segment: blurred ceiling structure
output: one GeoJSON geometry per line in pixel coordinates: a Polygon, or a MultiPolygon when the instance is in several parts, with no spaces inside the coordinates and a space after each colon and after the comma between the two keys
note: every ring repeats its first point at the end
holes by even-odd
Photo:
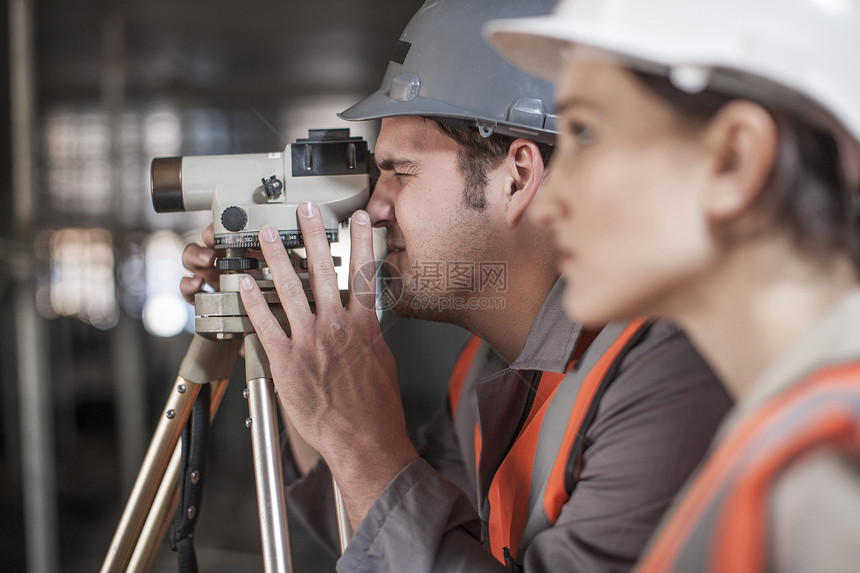
{"type": "Polygon", "coordinates": [[[105,63],[120,58],[124,71],[126,96],[129,101],[144,100],[169,94],[173,98],[205,99],[215,104],[242,102],[251,105],[274,105],[288,97],[317,95],[368,93],[377,88],[400,32],[420,4],[417,0],[171,0],[124,1],[47,0],[34,3],[39,91],[48,102],[58,97],[65,100],[97,98],[104,84],[105,63]]]}

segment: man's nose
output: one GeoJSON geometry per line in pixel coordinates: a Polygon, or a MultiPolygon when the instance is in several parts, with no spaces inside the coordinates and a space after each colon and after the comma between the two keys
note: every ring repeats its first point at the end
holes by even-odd
{"type": "Polygon", "coordinates": [[[367,205],[366,210],[370,217],[373,226],[387,226],[395,221],[394,205],[393,200],[393,193],[390,185],[386,184],[383,175],[377,182],[374,190],[367,205]]]}

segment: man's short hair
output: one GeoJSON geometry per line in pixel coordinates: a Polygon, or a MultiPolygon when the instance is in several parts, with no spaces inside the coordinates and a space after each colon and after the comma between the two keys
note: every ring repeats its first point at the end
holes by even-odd
{"type": "MultiPolygon", "coordinates": [[[[465,180],[464,201],[468,207],[482,211],[486,206],[485,190],[488,184],[488,172],[501,164],[511,145],[517,138],[495,133],[486,138],[481,135],[474,123],[461,119],[429,117],[442,133],[457,142],[459,147],[458,158],[458,167],[465,180]]],[[[554,146],[536,142],[545,165],[548,165],[554,146]]]]}

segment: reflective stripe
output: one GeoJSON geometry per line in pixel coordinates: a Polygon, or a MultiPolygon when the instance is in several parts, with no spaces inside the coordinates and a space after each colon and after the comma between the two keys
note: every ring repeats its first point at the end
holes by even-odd
{"type": "MultiPolygon", "coordinates": [[[[470,377],[469,375],[476,365],[474,359],[477,352],[482,342],[479,337],[473,336],[466,344],[456,363],[450,379],[448,391],[449,406],[452,417],[456,415],[459,403],[462,396],[465,383],[470,377]]],[[[478,374],[473,374],[471,377],[474,383],[474,377],[478,374]]]]}
{"type": "Polygon", "coordinates": [[[719,573],[769,570],[768,508],[773,482],[790,463],[814,449],[832,446],[860,449],[860,362],[822,370],[799,383],[764,406],[732,434],[711,456],[669,521],[662,529],[639,569],[640,573],[658,573],[697,570],[719,573]]]}
{"type": "Polygon", "coordinates": [[[550,520],[542,502],[545,497],[550,474],[558,459],[563,459],[565,464],[568,458],[566,454],[559,455],[565,435],[569,431],[579,431],[579,426],[574,429],[569,413],[573,412],[573,408],[586,377],[606,354],[612,345],[629,325],[625,323],[614,323],[604,327],[588,348],[572,371],[567,374],[548,407],[549,416],[545,416],[541,425],[537,448],[535,452],[528,506],[529,510],[516,556],[522,556],[525,549],[537,533],[551,526],[555,519],[550,520]]]}
{"type": "MultiPolygon", "coordinates": [[[[608,350],[601,355],[596,365],[588,370],[582,389],[575,397],[560,449],[557,449],[556,460],[548,479],[547,490],[544,496],[544,508],[551,522],[555,523],[563,505],[567,502],[574,485],[568,478],[576,477],[568,474],[568,465],[572,453],[574,464],[581,448],[586,429],[595,413],[596,404],[606,387],[604,382],[609,383],[614,377],[613,369],[622,356],[645,335],[651,324],[647,319],[641,318],[632,321],[625,326],[622,331],[611,343],[608,350]],[[583,396],[582,390],[588,392],[583,396]]],[[[615,328],[614,324],[605,328],[615,328]]]]}
{"type": "Polygon", "coordinates": [[[489,546],[496,559],[505,563],[505,550],[509,549],[510,558],[516,560],[517,554],[515,550],[519,543],[530,507],[532,475],[535,465],[541,425],[548,406],[566,375],[559,373],[543,372],[538,383],[534,400],[526,421],[499,467],[491,483],[487,493],[489,501],[488,530],[489,546]]]}
{"type": "Polygon", "coordinates": [[[810,423],[802,434],[775,449],[758,462],[758,467],[744,475],[733,492],[728,498],[716,527],[716,547],[725,548],[713,555],[715,571],[728,573],[750,571],[762,571],[767,569],[768,496],[763,492],[770,491],[774,481],[781,470],[800,453],[826,443],[831,444],[860,446],[857,413],[844,411],[822,413],[810,423]]]}
{"type": "Polygon", "coordinates": [[[475,444],[480,442],[480,436],[474,409],[468,398],[488,358],[489,346],[475,335],[468,342],[457,361],[449,383],[449,406],[451,410],[455,432],[462,458],[470,475],[477,479],[477,456],[480,451],[480,446],[475,444]],[[468,402],[463,405],[464,396],[468,402]],[[474,439],[468,438],[475,435],[474,439]]]}

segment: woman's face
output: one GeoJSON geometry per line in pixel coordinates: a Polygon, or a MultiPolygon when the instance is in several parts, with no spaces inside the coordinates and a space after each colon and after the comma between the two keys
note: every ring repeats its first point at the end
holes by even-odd
{"type": "Polygon", "coordinates": [[[646,315],[672,317],[680,301],[689,296],[715,254],[702,207],[702,191],[708,183],[709,163],[707,142],[702,130],[685,122],[629,72],[608,61],[571,57],[560,76],[556,95],[560,133],[547,182],[538,195],[533,215],[553,229],[559,253],[559,269],[566,280],[565,309],[571,317],[593,325],[611,320],[646,315]]]}

